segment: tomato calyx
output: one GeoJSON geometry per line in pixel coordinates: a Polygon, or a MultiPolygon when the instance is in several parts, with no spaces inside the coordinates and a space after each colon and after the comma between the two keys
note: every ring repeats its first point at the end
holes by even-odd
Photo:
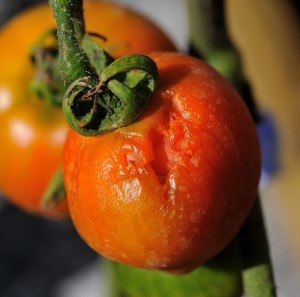
{"type": "Polygon", "coordinates": [[[151,59],[144,55],[127,55],[115,61],[106,67],[100,75],[98,82],[94,85],[89,85],[89,77],[80,78],[71,85],[65,95],[63,102],[63,109],[67,120],[72,128],[79,133],[86,136],[92,136],[102,134],[113,130],[119,127],[124,126],[134,121],[145,108],[149,98],[155,87],[158,74],[156,65],[151,59]]]}
{"type": "Polygon", "coordinates": [[[32,93],[36,95],[37,98],[43,100],[51,105],[57,106],[61,106],[62,102],[63,95],[66,90],[61,77],[58,62],[58,48],[56,34],[56,29],[50,29],[45,32],[31,49],[30,57],[33,64],[35,68],[35,75],[30,84],[30,89],[32,93]]]}
{"type": "Polygon", "coordinates": [[[50,1],[57,25],[57,33],[59,48],[59,60],[63,78],[69,87],[63,99],[63,108],[68,124],[77,132],[85,136],[92,136],[102,134],[131,123],[143,112],[151,95],[155,88],[158,75],[155,62],[145,55],[132,54],[115,60],[94,42],[85,30],[83,15],[83,1],[67,1],[63,0],[55,1],[50,1]]]}
{"type": "MultiPolygon", "coordinates": [[[[43,33],[39,39],[34,45],[31,50],[30,57],[32,63],[35,68],[35,75],[31,82],[30,87],[31,92],[36,95],[36,97],[52,105],[61,107],[63,98],[67,88],[66,87],[61,74],[59,64],[58,49],[57,30],[53,28],[43,33]]],[[[97,72],[97,73],[101,73],[104,68],[111,63],[114,59],[111,57],[94,42],[91,40],[90,36],[100,38],[105,41],[106,38],[96,33],[87,33],[82,40],[82,47],[91,61],[92,65],[97,72]]]]}

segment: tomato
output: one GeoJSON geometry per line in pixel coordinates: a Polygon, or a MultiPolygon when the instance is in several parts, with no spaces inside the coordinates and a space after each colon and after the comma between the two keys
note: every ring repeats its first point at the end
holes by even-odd
{"type": "Polygon", "coordinates": [[[44,210],[40,209],[41,197],[51,177],[58,167],[61,161],[61,155],[66,133],[66,124],[62,113],[60,109],[45,105],[42,101],[37,101],[30,102],[30,107],[24,103],[19,105],[5,113],[1,116],[2,124],[0,128],[1,137],[0,160],[0,179],[1,189],[10,200],[15,204],[31,212],[56,216],[64,216],[68,211],[66,199],[59,203],[55,209],[44,210]]]}
{"type": "Polygon", "coordinates": [[[138,120],[127,126],[106,134],[94,137],[84,137],[71,130],[68,133],[63,154],[63,171],[71,217],[80,236],[97,252],[111,259],[133,266],[177,272],[186,272],[203,263],[221,251],[236,235],[255,201],[260,172],[260,150],[255,127],[245,104],[228,82],[204,62],[183,54],[175,53],[154,53],[149,56],[157,63],[159,74],[158,87],[151,97],[149,107],[138,120]]]}
{"type": "MultiPolygon", "coordinates": [[[[39,101],[29,90],[29,85],[36,70],[30,60],[30,51],[34,45],[43,33],[55,27],[55,21],[51,10],[48,4],[43,4],[30,9],[13,18],[0,32],[0,59],[1,63],[0,82],[0,106],[1,126],[0,131],[1,135],[0,158],[0,191],[15,204],[29,212],[43,215],[56,216],[63,216],[68,214],[68,209],[66,201],[51,210],[40,210],[40,203],[41,197],[50,178],[61,162],[61,155],[67,127],[60,108],[51,106],[39,101]]],[[[175,47],[165,34],[151,22],[136,13],[116,4],[91,1],[87,1],[84,6],[87,31],[107,37],[107,41],[95,38],[115,57],[135,52],[145,53],[156,50],[173,50],[175,47]]]]}

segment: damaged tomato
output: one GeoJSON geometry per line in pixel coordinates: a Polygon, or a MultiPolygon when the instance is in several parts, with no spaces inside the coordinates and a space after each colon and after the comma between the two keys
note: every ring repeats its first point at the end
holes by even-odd
{"type": "Polygon", "coordinates": [[[209,66],[203,62],[189,56],[177,53],[155,53],[149,56],[157,63],[159,74],[159,81],[148,108],[138,120],[127,126],[101,136],[91,137],[82,136],[73,131],[69,131],[63,154],[63,166],[69,206],[72,219],[80,235],[94,250],[111,259],[134,266],[176,272],[187,272],[216,255],[234,238],[248,214],[255,200],[260,173],[260,152],[256,130],[246,106],[230,84],[209,66]]]}

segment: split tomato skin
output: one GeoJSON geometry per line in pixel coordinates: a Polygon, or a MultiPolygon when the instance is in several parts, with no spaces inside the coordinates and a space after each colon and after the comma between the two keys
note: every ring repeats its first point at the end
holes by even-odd
{"type": "MultiPolygon", "coordinates": [[[[35,69],[30,59],[30,52],[32,48],[45,32],[55,27],[55,21],[49,5],[45,3],[26,10],[9,21],[0,31],[0,59],[1,63],[0,80],[0,112],[1,122],[0,133],[1,137],[0,154],[0,190],[8,200],[22,209],[30,213],[50,217],[69,217],[67,201],[62,202],[52,209],[41,209],[41,198],[49,181],[56,169],[60,166],[63,146],[67,129],[67,124],[63,117],[63,113],[60,107],[50,106],[30,93],[29,86],[35,74],[35,69]]],[[[94,38],[116,58],[126,54],[138,52],[143,53],[156,50],[174,50],[175,47],[169,38],[156,26],[142,16],[117,4],[92,1],[84,1],[84,14],[86,21],[86,28],[88,32],[97,33],[107,38],[107,42],[99,38],[94,38]]]]}
{"type": "Polygon", "coordinates": [[[138,120],[127,126],[106,134],[94,137],[84,137],[73,131],[68,132],[63,154],[63,170],[71,217],[79,234],[95,251],[111,259],[133,266],[177,272],[186,272],[205,262],[221,251],[236,235],[248,214],[255,200],[260,174],[260,151],[255,127],[245,104],[235,91],[218,73],[205,63],[189,56],[177,53],[154,53],[149,56],[157,63],[159,74],[158,86],[151,98],[149,107],[138,120]]]}

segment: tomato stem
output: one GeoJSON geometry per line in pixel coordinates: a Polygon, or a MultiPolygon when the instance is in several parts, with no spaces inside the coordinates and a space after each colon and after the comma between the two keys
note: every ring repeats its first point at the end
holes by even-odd
{"type": "Polygon", "coordinates": [[[264,224],[262,209],[259,199],[257,199],[252,211],[239,234],[238,238],[240,243],[240,247],[243,266],[242,276],[243,276],[244,289],[246,296],[253,297],[263,296],[266,297],[271,297],[275,296],[275,286],[272,279],[272,272],[266,230],[264,224]]]}
{"type": "Polygon", "coordinates": [[[233,43],[228,32],[225,17],[225,2],[222,0],[186,0],[189,24],[190,48],[191,53],[201,58],[210,64],[228,80],[230,81],[241,94],[249,109],[255,121],[259,121],[260,117],[258,110],[254,101],[252,98],[251,89],[243,71],[242,64],[240,56],[233,43]]]}
{"type": "MultiPolygon", "coordinates": [[[[224,0],[186,0],[189,19],[191,47],[191,52],[197,56],[203,58],[220,72],[230,81],[240,93],[248,107],[255,122],[258,122],[260,117],[253,98],[250,86],[243,73],[241,60],[237,51],[231,39],[226,27],[225,4],[224,0]]],[[[240,247],[242,263],[242,274],[245,294],[249,297],[257,297],[259,296],[272,297],[276,295],[275,287],[273,277],[272,264],[270,258],[266,231],[263,219],[263,214],[260,203],[259,197],[237,238],[240,243],[240,247]]]]}
{"type": "Polygon", "coordinates": [[[224,6],[224,0],[187,0],[187,8],[189,17],[190,41],[193,48],[197,53],[201,53],[203,59],[213,66],[229,80],[234,83],[236,83],[240,81],[242,75],[239,58],[237,53],[233,48],[231,41],[228,37],[223,16],[224,6]]]}
{"type": "Polygon", "coordinates": [[[144,55],[129,55],[116,60],[111,57],[85,32],[83,14],[83,2],[76,0],[50,0],[50,4],[54,13],[57,25],[57,31],[60,65],[63,77],[69,87],[63,99],[63,108],[66,119],[73,130],[85,136],[92,136],[102,134],[128,124],[135,120],[144,110],[155,87],[158,74],[156,64],[148,57],[144,55]]]}
{"type": "Polygon", "coordinates": [[[59,51],[59,59],[62,75],[67,85],[69,85],[76,80],[86,76],[89,77],[90,82],[95,83],[97,82],[97,73],[92,67],[86,54],[81,47],[81,42],[84,35],[84,27],[82,7],[83,6],[82,1],[58,0],[50,0],[50,4],[56,20],[59,51]]]}

